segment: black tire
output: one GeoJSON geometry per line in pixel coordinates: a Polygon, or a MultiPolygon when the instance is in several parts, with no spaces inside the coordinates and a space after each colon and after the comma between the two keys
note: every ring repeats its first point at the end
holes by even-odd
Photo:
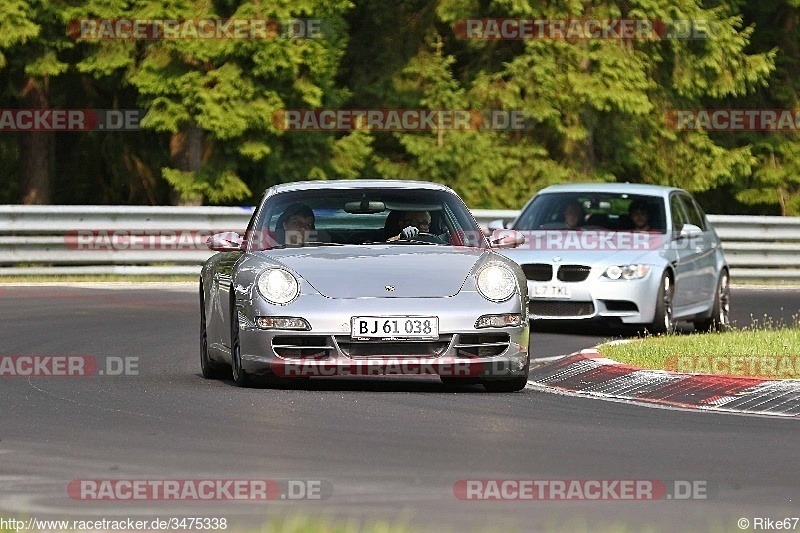
{"type": "Polygon", "coordinates": [[[530,355],[528,354],[524,369],[523,368],[524,375],[522,376],[501,380],[484,380],[482,383],[487,392],[493,393],[514,392],[524,389],[528,380],[530,364],[530,355]]]}
{"type": "Polygon", "coordinates": [[[310,381],[310,377],[290,377],[290,378],[272,375],[263,375],[265,376],[250,377],[251,381],[257,379],[259,386],[273,389],[292,390],[301,389],[308,386],[310,381]]]}
{"type": "Polygon", "coordinates": [[[242,367],[240,346],[239,341],[239,330],[238,311],[235,304],[235,296],[233,287],[231,287],[230,309],[231,347],[231,364],[233,380],[238,387],[251,387],[252,381],[249,375],[242,367]]]}
{"type": "Polygon", "coordinates": [[[484,381],[483,384],[487,392],[495,393],[506,392],[515,392],[524,389],[527,383],[528,379],[527,375],[525,376],[506,380],[484,381]]]}
{"type": "Polygon", "coordinates": [[[480,378],[464,377],[444,376],[440,376],[440,379],[445,386],[450,387],[456,387],[463,386],[480,384],[481,382],[480,378]]]}
{"type": "Polygon", "coordinates": [[[226,377],[226,373],[225,368],[213,362],[210,358],[208,352],[208,346],[203,286],[201,282],[200,289],[200,357],[201,371],[204,378],[209,379],[221,379],[226,377]]]}
{"type": "Polygon", "coordinates": [[[659,334],[672,333],[675,329],[675,322],[673,316],[673,306],[674,286],[672,278],[668,273],[664,273],[660,282],[656,305],[654,320],[649,329],[652,334],[659,334]]]}
{"type": "Polygon", "coordinates": [[[715,297],[710,317],[706,319],[699,320],[694,322],[695,329],[698,331],[715,331],[720,332],[730,330],[730,283],[728,270],[724,270],[721,274],[716,287],[715,297]]]}

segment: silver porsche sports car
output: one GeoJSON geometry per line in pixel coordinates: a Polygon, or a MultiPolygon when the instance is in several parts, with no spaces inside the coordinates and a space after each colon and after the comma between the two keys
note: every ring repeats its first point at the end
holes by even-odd
{"type": "Polygon", "coordinates": [[[463,201],[448,187],[427,182],[380,180],[346,180],[286,183],[267,190],[244,235],[225,233],[212,236],[208,245],[218,252],[205,263],[200,279],[201,369],[206,378],[232,377],[237,385],[246,386],[255,379],[275,386],[310,377],[403,375],[440,377],[444,383],[482,383],[488,391],[517,391],[526,385],[529,366],[528,296],[525,276],[518,265],[492,249],[518,246],[525,241],[521,233],[504,231],[487,240],[463,201]]]}
{"type": "MultiPolygon", "coordinates": [[[[677,188],[639,184],[584,183],[551,186],[542,190],[530,200],[514,222],[506,225],[528,238],[523,246],[503,253],[521,265],[528,281],[531,317],[536,320],[571,320],[604,319],[645,326],[651,333],[663,333],[673,329],[677,321],[690,321],[700,330],[728,328],[730,302],[729,269],[718,237],[699,205],[686,191],[677,188]]],[[[502,228],[504,221],[494,221],[489,228],[502,228]]]]}

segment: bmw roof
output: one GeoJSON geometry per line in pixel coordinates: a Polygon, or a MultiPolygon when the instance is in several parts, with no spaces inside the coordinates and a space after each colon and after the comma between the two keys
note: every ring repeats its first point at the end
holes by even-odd
{"type": "Polygon", "coordinates": [[[540,190],[538,194],[550,193],[573,192],[624,193],[658,196],[668,196],[671,192],[684,190],[676,187],[646,184],[632,183],[622,183],[589,182],[585,183],[575,183],[552,185],[540,190]]]}

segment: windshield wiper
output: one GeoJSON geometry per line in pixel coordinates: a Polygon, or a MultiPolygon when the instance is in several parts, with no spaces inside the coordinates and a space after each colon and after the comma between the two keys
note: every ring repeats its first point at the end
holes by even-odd
{"type": "Polygon", "coordinates": [[[400,239],[393,241],[389,241],[385,244],[412,244],[439,245],[444,243],[437,243],[428,241],[416,240],[412,239],[408,240],[404,239],[400,239]]]}
{"type": "Polygon", "coordinates": [[[439,245],[444,243],[435,243],[426,241],[412,240],[395,240],[393,241],[365,241],[359,244],[362,245],[382,245],[405,244],[422,244],[439,245]]]}
{"type": "Polygon", "coordinates": [[[280,244],[273,246],[265,248],[259,249],[259,251],[268,250],[273,250],[290,248],[292,249],[297,248],[297,249],[309,247],[337,246],[345,246],[345,244],[329,242],[308,242],[301,245],[299,244],[289,244],[291,245],[284,244],[280,244]]]}

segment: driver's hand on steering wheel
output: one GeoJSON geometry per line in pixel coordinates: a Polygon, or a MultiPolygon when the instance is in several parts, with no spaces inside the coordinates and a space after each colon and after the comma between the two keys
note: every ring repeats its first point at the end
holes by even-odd
{"type": "Polygon", "coordinates": [[[398,238],[402,238],[408,240],[412,239],[420,233],[419,229],[414,226],[409,226],[404,228],[398,238]]]}

